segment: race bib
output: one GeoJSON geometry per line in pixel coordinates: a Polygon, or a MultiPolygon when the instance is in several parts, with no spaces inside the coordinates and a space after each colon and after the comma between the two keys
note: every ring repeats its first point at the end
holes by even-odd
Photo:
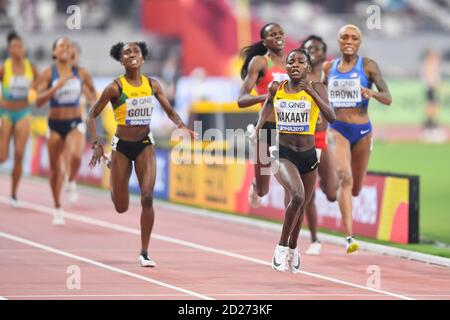
{"type": "Polygon", "coordinates": [[[275,107],[277,114],[278,126],[278,130],[281,131],[296,133],[302,132],[306,132],[310,130],[310,117],[311,105],[310,101],[304,100],[281,100],[281,99],[275,102],[275,107]]]}
{"type": "Polygon", "coordinates": [[[126,122],[125,120],[126,125],[150,125],[153,109],[155,105],[154,96],[146,96],[148,97],[130,98],[126,100],[126,110],[127,108],[126,122]]]}
{"type": "Polygon", "coordinates": [[[328,98],[333,107],[356,107],[358,103],[362,102],[361,91],[361,87],[360,78],[356,78],[354,79],[330,79],[328,86],[328,98]]]}
{"type": "Polygon", "coordinates": [[[22,100],[27,99],[30,82],[25,76],[15,76],[10,78],[9,85],[9,95],[10,95],[12,99],[22,100]]]}
{"type": "MultiPolygon", "coordinates": [[[[77,103],[77,102],[81,95],[81,91],[82,87],[81,80],[78,78],[72,78],[65,83],[64,86],[55,93],[54,98],[58,103],[63,104],[70,104],[77,103]]],[[[56,81],[55,79],[54,84],[56,84],[57,80],[56,81]]]]}

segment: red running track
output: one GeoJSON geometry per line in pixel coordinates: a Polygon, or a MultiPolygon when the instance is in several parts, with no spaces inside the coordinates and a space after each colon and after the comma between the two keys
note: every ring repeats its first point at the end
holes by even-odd
{"type": "MultiPolygon", "coordinates": [[[[41,179],[24,179],[19,190],[20,208],[12,208],[7,202],[10,178],[0,174],[0,296],[9,299],[234,299],[258,300],[275,299],[450,299],[450,269],[364,251],[351,255],[346,255],[344,247],[324,244],[322,255],[317,257],[302,255],[302,273],[295,275],[273,271],[270,266],[271,257],[279,236],[277,232],[246,224],[224,220],[216,217],[187,213],[185,209],[159,203],[155,204],[156,219],[149,253],[159,265],[155,268],[142,268],[136,263],[140,247],[139,224],[140,205],[137,198],[132,198],[129,211],[121,215],[115,213],[107,191],[79,187],[80,198],[77,204],[63,203],[67,213],[66,226],[58,227],[51,225],[52,200],[48,181],[41,179]],[[78,270],[80,288],[72,288],[74,274],[68,272],[71,268],[78,270]],[[375,288],[372,274],[367,271],[379,269],[379,285],[375,288]]],[[[302,252],[309,242],[301,238],[300,248],[302,252]]]]}

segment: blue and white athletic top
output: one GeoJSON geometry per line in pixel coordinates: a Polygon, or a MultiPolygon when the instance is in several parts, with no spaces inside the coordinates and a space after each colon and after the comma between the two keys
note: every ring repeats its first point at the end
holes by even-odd
{"type": "MultiPolygon", "coordinates": [[[[72,71],[74,77],[66,82],[63,87],[58,90],[50,100],[50,108],[65,107],[79,107],[80,103],[80,99],[82,92],[82,81],[79,75],[78,68],[74,67],[73,66],[72,71]]],[[[52,79],[50,83],[49,87],[55,86],[58,81],[59,77],[58,71],[56,65],[52,65],[52,79]]]]}
{"type": "Polygon", "coordinates": [[[359,108],[368,106],[368,99],[363,99],[361,92],[361,87],[371,88],[372,82],[368,78],[364,70],[363,61],[363,57],[359,56],[356,64],[350,71],[343,73],[337,69],[341,59],[337,59],[335,60],[328,76],[328,98],[331,106],[335,108],[359,108]]]}

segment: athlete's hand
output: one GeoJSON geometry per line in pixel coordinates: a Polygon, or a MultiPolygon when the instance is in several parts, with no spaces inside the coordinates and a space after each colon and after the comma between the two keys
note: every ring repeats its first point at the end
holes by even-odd
{"type": "Polygon", "coordinates": [[[189,135],[195,140],[199,139],[198,138],[198,133],[194,131],[187,128],[184,124],[181,124],[177,127],[180,129],[188,131],[189,135]]]}
{"type": "Polygon", "coordinates": [[[374,91],[368,88],[362,87],[361,89],[361,93],[363,98],[368,100],[369,99],[373,97],[374,95],[374,91]]]}
{"type": "Polygon", "coordinates": [[[96,165],[100,163],[104,155],[103,148],[101,144],[95,144],[93,148],[93,154],[89,163],[89,168],[92,170],[96,165]]]}
{"type": "Polygon", "coordinates": [[[312,86],[312,81],[305,79],[304,79],[300,81],[300,85],[302,90],[306,91],[307,93],[311,95],[312,94],[314,90],[312,86]]]}

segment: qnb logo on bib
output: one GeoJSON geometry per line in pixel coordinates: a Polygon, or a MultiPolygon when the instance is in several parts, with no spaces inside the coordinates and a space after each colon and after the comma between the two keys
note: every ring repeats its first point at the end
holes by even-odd
{"type": "Polygon", "coordinates": [[[287,74],[285,73],[272,73],[273,79],[273,81],[281,82],[285,80],[288,80],[289,78],[287,74]]]}
{"type": "Polygon", "coordinates": [[[354,107],[362,101],[361,93],[361,89],[360,78],[354,79],[331,79],[329,83],[328,90],[328,100],[332,103],[333,107],[354,107]]]}
{"type": "Polygon", "coordinates": [[[286,100],[278,100],[275,106],[277,114],[278,128],[279,131],[292,132],[292,133],[305,132],[309,131],[310,127],[310,117],[311,105],[310,101],[286,100]]]}
{"type": "Polygon", "coordinates": [[[148,97],[130,98],[126,100],[127,113],[126,120],[126,125],[149,125],[151,121],[152,114],[155,103],[154,102],[154,98],[151,96],[148,97]]]}
{"type": "Polygon", "coordinates": [[[26,99],[28,95],[28,90],[30,85],[30,81],[25,77],[15,76],[10,79],[9,86],[9,93],[12,99],[26,99]]]}
{"type": "MultiPolygon", "coordinates": [[[[80,79],[76,78],[75,78],[68,80],[61,89],[56,92],[55,96],[54,96],[57,101],[62,104],[67,104],[76,103],[80,97],[81,93],[81,83],[80,79]]],[[[56,80],[55,79],[54,84],[58,81],[56,80]]]]}

